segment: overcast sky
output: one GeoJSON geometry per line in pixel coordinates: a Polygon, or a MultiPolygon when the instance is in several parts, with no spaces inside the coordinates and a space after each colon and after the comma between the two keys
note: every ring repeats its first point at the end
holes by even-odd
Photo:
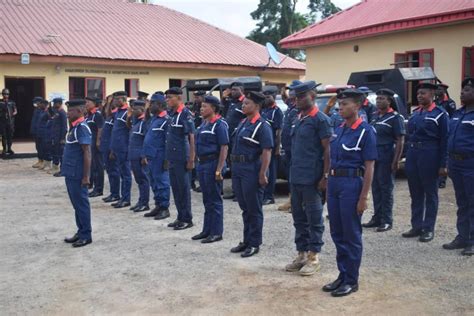
{"type": "MultiPolygon", "coordinates": [[[[250,17],[250,13],[258,7],[259,0],[202,0],[198,1],[194,0],[151,0],[150,2],[162,5],[192,16],[220,28],[244,37],[248,35],[251,30],[255,28],[256,22],[250,17]]],[[[360,2],[360,0],[332,0],[332,2],[342,9],[344,9],[356,3],[360,2]]],[[[307,12],[308,0],[300,0],[297,7],[298,11],[303,12],[307,12]]]]}

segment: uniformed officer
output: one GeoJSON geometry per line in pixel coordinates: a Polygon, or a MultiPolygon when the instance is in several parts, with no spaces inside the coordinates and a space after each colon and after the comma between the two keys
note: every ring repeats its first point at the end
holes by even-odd
{"type": "Polygon", "coordinates": [[[362,237],[361,216],[367,208],[367,200],[373,176],[374,162],[377,158],[376,141],[375,131],[372,126],[365,122],[358,116],[358,112],[364,101],[364,94],[357,89],[346,89],[338,94],[340,113],[345,120],[343,124],[335,130],[335,134],[331,140],[330,150],[331,162],[328,184],[327,197],[331,236],[335,244],[337,253],[336,257],[339,274],[337,279],[323,287],[323,291],[329,292],[335,297],[348,295],[358,290],[359,271],[362,255],[362,237]]]}
{"type": "MultiPolygon", "coordinates": [[[[198,90],[200,91],[196,91],[193,93],[194,99],[194,100],[190,109],[193,115],[194,119],[194,124],[196,130],[202,123],[202,117],[200,113],[200,109],[203,101],[206,94],[206,91],[198,90]]],[[[202,192],[202,190],[200,186],[195,184],[198,179],[197,172],[197,166],[192,170],[191,177],[191,188],[196,192],[202,192]]]]}
{"type": "Polygon", "coordinates": [[[143,168],[142,159],[144,156],[142,152],[144,140],[148,126],[145,120],[145,101],[141,100],[136,100],[132,107],[133,111],[130,119],[132,123],[129,141],[128,158],[130,162],[133,175],[138,186],[139,194],[139,199],[135,206],[131,207],[130,210],[138,212],[149,210],[149,203],[150,185],[143,168]]]}
{"type": "Polygon", "coordinates": [[[200,182],[202,186],[202,196],[205,209],[203,229],[200,233],[192,237],[193,240],[202,240],[201,243],[210,243],[222,240],[223,230],[223,201],[221,196],[223,179],[222,172],[227,156],[229,140],[227,124],[220,115],[220,100],[213,96],[205,96],[200,110],[200,114],[204,121],[197,130],[196,137],[196,153],[199,163],[197,169],[200,182]]]}
{"type": "Polygon", "coordinates": [[[250,91],[243,100],[242,110],[246,117],[239,125],[234,133],[233,146],[232,153],[230,157],[233,165],[232,170],[232,186],[237,198],[239,205],[242,210],[243,224],[243,242],[241,242],[235,247],[231,249],[232,254],[242,252],[241,257],[249,257],[258,253],[262,240],[263,216],[262,206],[264,189],[268,182],[268,168],[270,163],[273,144],[272,131],[268,122],[260,116],[260,110],[265,99],[265,95],[259,92],[250,91]]]}
{"type": "Polygon", "coordinates": [[[12,149],[12,140],[14,132],[14,128],[15,124],[14,121],[17,114],[17,110],[16,103],[10,99],[10,93],[9,89],[2,89],[2,100],[0,100],[0,134],[2,137],[3,155],[13,155],[14,153],[12,149]]]}
{"type": "Polygon", "coordinates": [[[295,118],[291,132],[292,158],[290,167],[291,205],[295,235],[295,243],[298,254],[295,260],[286,266],[286,271],[297,272],[303,276],[313,275],[320,267],[318,255],[321,251],[323,244],[324,221],[323,216],[322,192],[326,192],[326,178],[322,176],[329,173],[329,141],[332,134],[329,117],[320,111],[316,103],[316,90],[317,85],[315,81],[308,81],[294,87],[296,95],[299,114],[295,118]]]}
{"type": "Polygon", "coordinates": [[[443,248],[449,250],[464,248],[461,255],[470,256],[474,255],[474,78],[467,78],[462,82],[461,101],[464,106],[454,112],[450,125],[448,141],[448,150],[449,154],[448,165],[449,175],[453,183],[456,196],[456,200],[458,208],[457,213],[457,228],[458,234],[452,242],[443,245],[443,248]]]}
{"type": "Polygon", "coordinates": [[[145,167],[145,171],[152,190],[154,195],[155,207],[151,212],[144,214],[145,217],[153,217],[157,220],[168,218],[170,215],[169,209],[170,201],[170,183],[168,167],[168,163],[165,158],[166,150],[166,135],[169,125],[169,117],[166,110],[167,105],[165,97],[161,94],[154,93],[151,98],[150,112],[152,116],[145,137],[143,145],[143,153],[142,163],[145,167]]]}
{"type": "Polygon", "coordinates": [[[121,199],[111,205],[115,208],[121,208],[130,206],[131,180],[130,162],[128,159],[129,133],[129,127],[127,124],[127,120],[129,109],[126,99],[127,93],[124,91],[119,91],[114,93],[114,100],[118,109],[115,114],[110,147],[110,154],[109,156],[111,160],[117,160],[117,162],[121,180],[121,199]]]}
{"type": "Polygon", "coordinates": [[[93,190],[89,193],[89,197],[97,197],[103,195],[104,181],[104,176],[103,157],[100,151],[100,141],[102,132],[104,125],[104,118],[97,104],[99,100],[94,97],[86,97],[86,108],[87,112],[86,121],[92,133],[92,139],[91,150],[92,158],[91,175],[93,186],[93,190]]]}
{"type": "MultiPolygon", "coordinates": [[[[223,114],[229,127],[230,143],[229,151],[229,155],[232,154],[233,143],[233,135],[237,127],[244,118],[246,117],[242,110],[242,103],[245,97],[244,94],[244,83],[237,81],[230,84],[229,89],[224,90],[222,103],[223,105],[223,114]]],[[[235,195],[233,191],[229,193],[224,195],[223,199],[231,199],[235,200],[235,195]]],[[[232,168],[232,164],[229,160],[229,168],[232,168]]]]}
{"type": "Polygon", "coordinates": [[[263,93],[266,97],[266,99],[262,106],[261,115],[271,126],[274,143],[271,160],[269,167],[268,185],[265,187],[264,194],[263,205],[275,204],[274,195],[277,173],[278,160],[281,153],[281,132],[283,120],[283,114],[279,107],[276,104],[275,100],[278,93],[278,89],[276,86],[268,85],[263,88],[263,93]]]}
{"type": "MultiPolygon", "coordinates": [[[[284,114],[283,119],[282,129],[281,136],[281,146],[283,150],[284,154],[284,163],[286,174],[287,179],[289,179],[289,175],[291,158],[291,135],[290,135],[293,123],[298,113],[298,110],[296,106],[296,95],[294,91],[294,87],[302,83],[301,81],[297,80],[293,80],[291,84],[288,87],[288,97],[286,103],[288,107],[284,114]]],[[[291,211],[291,191],[290,193],[290,199],[285,203],[279,206],[277,210],[284,211],[291,211]]]]}
{"type": "MultiPolygon", "coordinates": [[[[435,101],[436,105],[444,109],[448,114],[450,119],[456,110],[456,103],[450,98],[447,89],[450,87],[446,84],[444,83],[440,83],[437,85],[438,89],[436,90],[435,101]]],[[[439,182],[438,186],[442,189],[446,187],[446,184],[447,176],[440,176],[439,178],[439,182]]]]}
{"type": "Polygon", "coordinates": [[[411,222],[412,228],[401,236],[408,238],[419,237],[420,242],[430,242],[434,237],[434,231],[438,208],[438,176],[443,176],[447,174],[446,166],[447,154],[448,122],[448,114],[433,102],[437,86],[430,83],[420,83],[417,88],[417,100],[420,105],[413,113],[408,122],[407,129],[407,146],[405,172],[407,176],[411,200],[411,222]]]}
{"type": "Polygon", "coordinates": [[[38,126],[39,120],[42,110],[39,106],[39,103],[44,99],[41,97],[35,97],[32,101],[34,109],[32,119],[30,125],[30,135],[33,136],[35,143],[35,149],[36,147],[38,161],[34,164],[32,166],[33,168],[37,168],[43,164],[43,162],[40,151],[40,145],[38,135],[38,126]]]}
{"type": "Polygon", "coordinates": [[[107,203],[114,202],[120,200],[120,173],[118,163],[116,159],[110,159],[112,131],[113,129],[115,119],[115,115],[118,110],[119,109],[115,106],[116,102],[112,96],[108,97],[104,108],[105,120],[100,139],[99,150],[102,155],[103,167],[107,173],[109,184],[110,194],[101,200],[107,203]]]}
{"type": "Polygon", "coordinates": [[[374,215],[370,221],[361,226],[368,228],[377,227],[376,232],[382,232],[392,229],[393,219],[392,213],[393,209],[393,193],[395,176],[403,150],[405,130],[404,118],[398,113],[394,97],[395,93],[392,90],[383,88],[376,92],[377,97],[376,104],[378,111],[375,115],[371,123],[374,127],[376,131],[378,157],[375,163],[374,172],[374,177],[372,185],[372,190],[374,209],[374,215]]]}
{"type": "Polygon", "coordinates": [[[67,115],[65,111],[62,106],[63,102],[62,98],[55,98],[52,100],[53,106],[53,115],[51,119],[52,121],[51,133],[52,147],[52,162],[53,160],[52,169],[48,173],[53,175],[57,177],[61,176],[59,166],[61,162],[65,143],[65,139],[68,127],[67,124],[67,115]]]}
{"type": "Polygon", "coordinates": [[[85,100],[71,100],[66,103],[68,107],[67,116],[71,125],[69,132],[66,137],[66,142],[64,150],[63,161],[61,165],[61,172],[65,179],[67,189],[70,200],[75,211],[76,224],[78,229],[76,234],[64,240],[67,243],[71,243],[73,247],[81,247],[86,245],[92,243],[91,228],[91,211],[88,196],[88,188],[90,176],[91,160],[91,153],[90,146],[92,142],[92,135],[90,130],[85,121],[84,112],[85,100]]]}
{"type": "Polygon", "coordinates": [[[38,168],[38,170],[43,170],[48,171],[51,167],[52,156],[51,149],[51,122],[50,118],[51,118],[49,110],[49,100],[41,100],[40,103],[40,107],[42,110],[39,117],[38,124],[38,136],[40,144],[41,150],[41,154],[43,162],[38,168]]]}
{"type": "Polygon", "coordinates": [[[363,118],[363,120],[364,120],[369,123],[372,122],[372,121],[376,114],[377,108],[374,104],[369,101],[368,96],[371,92],[374,92],[367,87],[363,86],[358,88],[358,90],[363,92],[365,96],[365,98],[363,102],[361,110],[364,111],[359,113],[359,116],[363,118]]]}
{"type": "Polygon", "coordinates": [[[182,100],[182,90],[178,87],[172,87],[165,92],[168,106],[170,110],[170,123],[167,134],[166,141],[166,158],[169,162],[170,181],[175,203],[177,210],[177,220],[167,225],[177,230],[181,230],[189,228],[193,226],[191,204],[190,181],[190,173],[194,166],[195,155],[194,132],[194,124],[192,114],[185,106],[182,100]]]}

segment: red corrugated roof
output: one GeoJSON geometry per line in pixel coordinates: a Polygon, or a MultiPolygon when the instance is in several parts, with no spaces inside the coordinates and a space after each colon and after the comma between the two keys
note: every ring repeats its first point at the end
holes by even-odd
{"type": "MultiPolygon", "coordinates": [[[[162,6],[131,3],[121,0],[0,0],[2,15],[0,22],[0,54],[14,54],[29,53],[34,55],[55,56],[68,56],[123,60],[154,61],[178,63],[192,63],[235,66],[260,67],[267,64],[268,56],[264,46],[225,31],[189,16],[162,6]]],[[[305,64],[287,57],[278,67],[272,64],[268,67],[293,70],[305,70],[305,64]]]]}
{"type": "Polygon", "coordinates": [[[285,48],[297,48],[313,46],[363,37],[378,35],[384,33],[455,22],[470,20],[474,20],[474,0],[365,0],[357,4],[287,37],[280,41],[280,45],[285,48]]]}

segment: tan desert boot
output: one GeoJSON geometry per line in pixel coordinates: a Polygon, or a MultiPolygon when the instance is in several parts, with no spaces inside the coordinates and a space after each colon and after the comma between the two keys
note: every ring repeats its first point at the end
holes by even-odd
{"type": "Polygon", "coordinates": [[[34,168],[39,168],[43,162],[43,160],[39,160],[34,164],[31,166],[34,168]]]}
{"type": "Polygon", "coordinates": [[[300,270],[306,263],[306,253],[304,252],[298,252],[298,254],[297,256],[291,264],[286,265],[285,270],[289,272],[296,272],[300,270]]]}
{"type": "Polygon", "coordinates": [[[299,270],[299,274],[303,276],[310,276],[320,270],[320,266],[318,254],[310,251],[307,257],[306,264],[299,270]]]}
{"type": "Polygon", "coordinates": [[[47,172],[52,169],[51,168],[52,163],[49,161],[45,161],[44,166],[44,168],[40,170],[42,170],[47,172]]]}
{"type": "Polygon", "coordinates": [[[49,174],[53,174],[53,175],[58,172],[60,171],[59,165],[53,164],[52,163],[52,168],[48,171],[46,172],[49,174]]]}
{"type": "Polygon", "coordinates": [[[39,170],[43,170],[45,167],[45,163],[46,165],[45,161],[42,160],[39,165],[37,169],[39,170]]]}
{"type": "Polygon", "coordinates": [[[291,193],[287,202],[279,206],[278,205],[278,210],[280,211],[287,212],[291,212],[291,193]]]}

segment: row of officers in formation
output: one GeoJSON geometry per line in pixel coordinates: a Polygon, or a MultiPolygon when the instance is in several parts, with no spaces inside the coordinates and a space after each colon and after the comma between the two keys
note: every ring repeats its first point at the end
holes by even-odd
{"type": "Polygon", "coordinates": [[[398,167],[406,139],[406,171],[411,199],[411,229],[402,235],[407,238],[417,237],[422,243],[433,240],[438,209],[438,177],[449,175],[453,181],[457,204],[457,237],[451,242],[442,246],[446,249],[462,249],[462,255],[474,255],[474,79],[468,78],[462,82],[461,107],[453,112],[450,120],[447,111],[433,103],[437,85],[422,82],[417,88],[418,106],[405,125],[404,118],[396,111],[395,92],[388,89],[377,90],[376,105],[368,104],[365,92],[358,89],[346,89],[337,93],[341,123],[333,128],[330,118],[315,105],[317,83],[294,81],[289,87],[288,109],[283,115],[275,103],[276,87],[265,87],[263,92],[245,92],[242,82],[234,82],[221,100],[202,91],[194,94],[200,110],[195,117],[182,101],[182,89],[177,87],[153,94],[148,101],[146,94],[129,105],[126,92],[119,91],[109,97],[103,107],[97,99],[69,100],[67,114],[63,110],[59,99],[53,100],[53,109],[47,110],[47,100],[37,99],[37,123],[33,124],[40,161],[33,167],[44,168],[44,162],[53,157],[53,173],[64,176],[68,193],[76,214],[77,234],[64,240],[77,248],[92,243],[89,197],[103,195],[103,169],[107,172],[111,194],[102,199],[116,208],[130,207],[131,172],[138,186],[138,202],[130,209],[136,212],[149,210],[150,187],[156,207],[144,216],[161,220],[169,217],[170,193],[172,189],[178,217],[167,226],[177,231],[193,227],[191,204],[191,171],[196,167],[205,210],[202,231],[191,238],[209,244],[223,239],[223,170],[230,165],[232,178],[232,188],[242,212],[243,222],[243,240],[229,251],[248,257],[257,254],[262,243],[263,212],[262,205],[272,198],[276,172],[275,161],[283,147],[288,164],[291,209],[295,231],[296,257],[285,269],[303,275],[313,275],[320,267],[318,255],[323,245],[323,202],[327,201],[330,233],[337,250],[337,266],[340,273],[336,280],[322,288],[334,296],[343,296],[357,291],[362,252],[362,227],[375,227],[380,233],[392,228],[394,174],[398,167]],[[370,188],[372,192],[375,212],[371,220],[362,226],[361,217],[367,207],[370,188]],[[50,124],[53,141],[45,141],[44,124],[50,124]],[[67,132],[66,115],[71,124],[67,132]],[[92,182],[92,191],[87,190],[92,182]]]}

